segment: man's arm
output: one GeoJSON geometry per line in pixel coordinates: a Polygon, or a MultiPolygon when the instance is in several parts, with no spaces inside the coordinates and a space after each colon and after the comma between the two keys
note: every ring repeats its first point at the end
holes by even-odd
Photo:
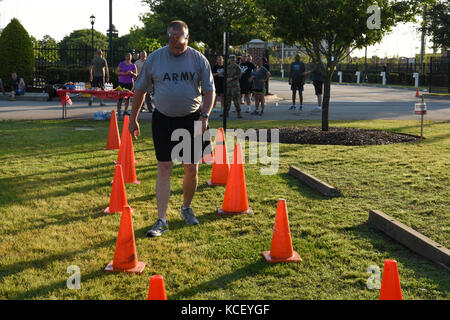
{"type": "MultiPolygon", "coordinates": [[[[213,90],[206,92],[204,96],[203,101],[202,113],[204,112],[208,114],[208,117],[211,112],[213,105],[213,104],[215,97],[215,92],[216,91],[213,90]]],[[[203,133],[207,130],[208,124],[208,118],[200,117],[202,121],[202,133],[203,133]]]]}
{"type": "Polygon", "coordinates": [[[89,68],[90,76],[90,80],[92,83],[93,79],[93,67],[92,64],[89,68]]]}
{"type": "Polygon", "coordinates": [[[136,90],[133,97],[133,102],[130,119],[129,130],[132,136],[136,139],[140,134],[140,128],[138,122],[138,116],[147,92],[136,89],[136,90]]]}
{"type": "Polygon", "coordinates": [[[109,82],[109,70],[108,65],[106,62],[105,68],[106,78],[106,82],[109,82]]]}

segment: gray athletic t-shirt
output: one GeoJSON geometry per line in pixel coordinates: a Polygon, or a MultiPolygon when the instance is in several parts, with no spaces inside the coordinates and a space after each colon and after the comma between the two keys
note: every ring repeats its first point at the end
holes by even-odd
{"type": "Polygon", "coordinates": [[[135,83],[135,89],[146,92],[151,91],[152,83],[154,86],[154,92],[152,100],[157,110],[167,116],[172,117],[186,116],[200,108],[202,99],[201,94],[201,88],[204,93],[215,90],[213,78],[210,65],[205,56],[196,50],[190,47],[180,56],[175,56],[169,51],[169,47],[166,46],[153,52],[148,58],[144,64],[142,71],[138,76],[135,83]]]}

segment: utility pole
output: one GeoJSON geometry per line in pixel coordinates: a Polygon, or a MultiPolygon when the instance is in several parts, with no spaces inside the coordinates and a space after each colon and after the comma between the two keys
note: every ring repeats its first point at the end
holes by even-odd
{"type": "MultiPolygon", "coordinates": [[[[229,45],[229,32],[227,31],[225,32],[224,33],[224,45],[223,52],[225,60],[224,67],[224,87],[223,108],[223,127],[224,133],[226,133],[227,115],[226,104],[227,106],[227,100],[231,98],[227,96],[227,89],[228,67],[229,45]]],[[[228,31],[229,29],[229,25],[227,29],[228,31]]]]}
{"type": "Polygon", "coordinates": [[[422,74],[424,71],[423,66],[423,62],[425,51],[425,32],[424,28],[426,24],[426,5],[425,3],[424,8],[423,16],[422,27],[421,41],[420,58],[420,67],[422,71],[422,74]]]}
{"type": "Polygon", "coordinates": [[[112,31],[112,0],[109,0],[109,47],[108,62],[109,66],[111,66],[113,62],[112,59],[112,36],[113,38],[112,31]]]}

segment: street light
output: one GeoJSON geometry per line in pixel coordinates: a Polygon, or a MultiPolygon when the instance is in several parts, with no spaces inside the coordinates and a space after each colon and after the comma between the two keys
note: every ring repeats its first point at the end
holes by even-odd
{"type": "Polygon", "coordinates": [[[95,17],[93,14],[90,18],[90,20],[92,27],[91,36],[92,36],[91,40],[92,38],[92,53],[94,53],[94,29],[95,17]]]}

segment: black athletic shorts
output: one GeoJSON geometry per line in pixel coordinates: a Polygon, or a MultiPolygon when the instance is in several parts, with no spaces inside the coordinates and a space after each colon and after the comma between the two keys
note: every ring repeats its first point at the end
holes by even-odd
{"type": "Polygon", "coordinates": [[[91,86],[91,87],[100,88],[103,90],[104,88],[104,80],[103,76],[97,77],[94,76],[93,79],[91,86]]]}
{"type": "Polygon", "coordinates": [[[152,116],[152,132],[156,156],[157,160],[161,162],[179,161],[187,164],[200,162],[204,152],[210,154],[210,141],[209,137],[203,140],[201,132],[201,122],[198,124],[200,135],[194,137],[194,125],[195,121],[199,120],[201,113],[200,108],[195,112],[183,117],[168,117],[155,109],[152,116]],[[189,134],[186,142],[184,137],[176,134],[176,141],[171,141],[173,132],[178,129],[186,129],[189,134]],[[190,147],[190,153],[185,156],[183,150],[183,144],[188,151],[190,147]],[[176,148],[174,156],[172,159],[172,152],[174,148],[176,148]]]}
{"type": "Polygon", "coordinates": [[[291,86],[291,90],[293,91],[297,91],[298,90],[299,92],[303,92],[304,90],[304,83],[302,82],[293,82],[291,86]]]}
{"type": "Polygon", "coordinates": [[[216,95],[222,94],[224,93],[224,89],[223,80],[219,80],[214,82],[215,84],[215,91],[216,95]]]}
{"type": "Polygon", "coordinates": [[[240,90],[241,94],[248,94],[252,93],[252,83],[247,80],[249,79],[241,79],[240,82],[240,90]]]}
{"type": "Polygon", "coordinates": [[[317,95],[321,95],[323,90],[323,82],[321,81],[313,81],[313,83],[315,90],[315,94],[317,95]]]}

